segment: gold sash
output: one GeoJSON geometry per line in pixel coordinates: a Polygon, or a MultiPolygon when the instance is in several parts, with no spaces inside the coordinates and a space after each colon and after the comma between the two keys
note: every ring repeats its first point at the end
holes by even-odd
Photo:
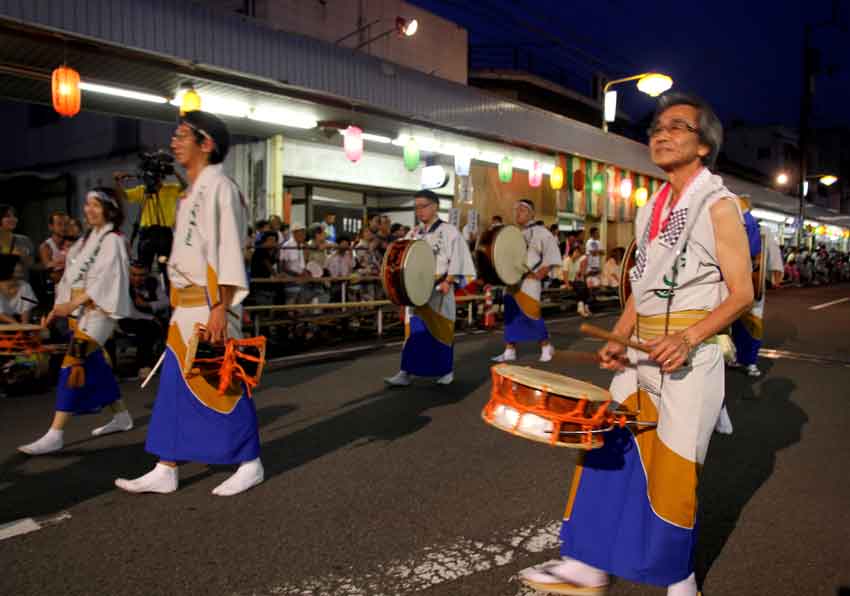
{"type": "Polygon", "coordinates": [[[180,307],[192,307],[207,306],[208,304],[206,287],[201,286],[191,285],[183,288],[171,287],[170,301],[173,308],[180,307]]]}

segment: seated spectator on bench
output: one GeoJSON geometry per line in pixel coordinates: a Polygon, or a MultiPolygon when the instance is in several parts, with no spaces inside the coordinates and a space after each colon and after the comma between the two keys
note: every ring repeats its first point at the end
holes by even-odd
{"type": "Polygon", "coordinates": [[[623,257],[624,257],[625,249],[621,247],[616,247],[612,253],[606,261],[601,274],[601,287],[606,289],[619,288],[620,276],[620,269],[623,257]]]}
{"type": "Polygon", "coordinates": [[[26,271],[18,255],[1,254],[0,259],[0,324],[30,323],[32,311],[39,304],[32,287],[25,279],[26,271]]]}
{"type": "Polygon", "coordinates": [[[575,292],[577,300],[577,312],[583,317],[588,318],[591,314],[587,304],[589,297],[589,291],[586,283],[587,267],[587,259],[584,253],[583,247],[579,244],[574,244],[568,255],[564,258],[562,270],[563,281],[567,289],[575,292]]]}

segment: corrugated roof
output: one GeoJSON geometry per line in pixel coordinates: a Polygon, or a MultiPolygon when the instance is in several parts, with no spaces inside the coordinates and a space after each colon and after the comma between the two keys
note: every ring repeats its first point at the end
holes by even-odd
{"type": "MultiPolygon", "coordinates": [[[[405,120],[538,149],[568,153],[611,163],[644,174],[662,176],[651,161],[644,145],[552,113],[345,49],[318,40],[276,30],[256,20],[218,12],[195,2],[168,0],[0,0],[0,16],[9,22],[35,26],[143,52],[175,58],[227,74],[280,85],[294,93],[309,93],[398,116],[405,120]]],[[[725,176],[731,190],[748,189],[756,202],[788,213],[789,196],[725,176]]],[[[809,208],[813,219],[822,211],[822,216],[835,217],[824,209],[809,208]]],[[[850,225],[850,216],[842,216],[845,225],[850,225]]]]}

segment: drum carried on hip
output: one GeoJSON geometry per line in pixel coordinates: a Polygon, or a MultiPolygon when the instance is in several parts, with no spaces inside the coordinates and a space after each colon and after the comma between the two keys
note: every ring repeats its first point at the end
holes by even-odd
{"type": "Polygon", "coordinates": [[[259,383],[265,363],[266,338],[262,336],[242,339],[228,339],[221,345],[212,344],[202,338],[205,334],[205,326],[196,323],[194,332],[188,342],[183,365],[183,372],[186,379],[200,375],[222,395],[227,392],[241,391],[240,384],[243,384],[249,396],[259,383]]]}
{"type": "Polygon", "coordinates": [[[435,286],[436,260],[432,248],[426,241],[419,239],[408,239],[406,240],[397,240],[389,244],[382,263],[381,274],[383,287],[389,300],[395,304],[405,306],[421,306],[427,303],[431,296],[435,286]]]}
{"type": "Polygon", "coordinates": [[[621,309],[624,309],[626,303],[632,292],[631,284],[629,276],[629,272],[635,264],[636,252],[636,242],[633,238],[629,244],[624,254],[620,265],[619,276],[619,297],[621,309]]]}
{"type": "Polygon", "coordinates": [[[476,263],[479,276],[486,284],[512,286],[518,285],[528,271],[527,260],[527,245],[522,232],[519,227],[512,225],[505,225],[487,230],[482,236],[476,252],[476,263]]]}
{"type": "Polygon", "coordinates": [[[612,397],[608,391],[594,385],[565,376],[546,371],[501,363],[491,368],[492,382],[491,398],[482,412],[482,417],[486,423],[506,432],[534,441],[555,446],[588,450],[600,447],[605,443],[602,434],[618,426],[623,427],[638,414],[611,409],[612,397]]]}

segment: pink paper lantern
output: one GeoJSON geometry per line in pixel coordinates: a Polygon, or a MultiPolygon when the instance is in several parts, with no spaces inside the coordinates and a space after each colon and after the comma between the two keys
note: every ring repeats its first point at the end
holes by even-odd
{"type": "Polygon", "coordinates": [[[343,131],[344,143],[344,151],[346,156],[350,161],[355,163],[360,160],[363,154],[364,143],[362,135],[362,130],[358,127],[351,125],[343,131]]]}
{"type": "Polygon", "coordinates": [[[529,177],[529,185],[532,187],[538,187],[542,184],[543,172],[542,166],[536,159],[533,163],[528,175],[529,177]]]}

